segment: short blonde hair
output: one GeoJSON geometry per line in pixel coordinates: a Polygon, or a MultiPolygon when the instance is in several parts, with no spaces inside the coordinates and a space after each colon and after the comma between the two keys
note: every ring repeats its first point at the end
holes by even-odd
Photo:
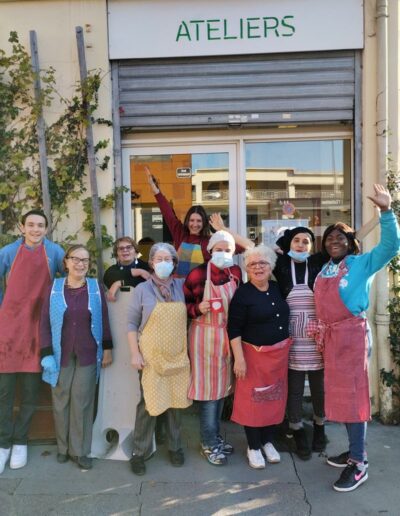
{"type": "Polygon", "coordinates": [[[270,265],[272,270],[274,269],[276,262],[277,258],[276,254],[272,248],[264,245],[259,245],[252,248],[247,249],[244,254],[244,262],[246,267],[250,260],[254,255],[258,255],[265,259],[270,265]]]}

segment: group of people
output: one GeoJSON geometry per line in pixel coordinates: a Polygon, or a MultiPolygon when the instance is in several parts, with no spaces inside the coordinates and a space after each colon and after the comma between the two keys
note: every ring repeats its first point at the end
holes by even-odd
{"type": "Polygon", "coordinates": [[[365,446],[366,424],[370,417],[368,383],[369,329],[365,313],[373,275],[400,251],[400,233],[388,191],[378,184],[370,198],[380,210],[381,240],[369,253],[361,254],[354,231],[342,222],[329,226],[323,235],[321,252],[313,253],[314,234],[308,227],[289,229],[277,242],[277,249],[255,244],[227,229],[218,213],[208,219],[202,206],[191,207],[182,224],[147,169],[148,180],[175,243],[156,243],[150,249],[148,263],[140,260],[136,243],[129,237],[118,238],[113,248],[117,263],[105,271],[106,294],[97,280],[87,276],[91,261],[87,248],[77,244],[65,251],[45,238],[47,221],[43,213],[33,210],[22,218],[22,238],[0,250],[0,274],[7,277],[7,288],[0,309],[0,474],[9,460],[11,469],[25,466],[27,459],[27,434],[36,403],[41,378],[51,384],[59,463],[72,459],[83,469],[91,468],[90,450],[96,385],[101,368],[111,366],[113,344],[108,320],[106,299],[115,303],[121,289],[135,288],[127,317],[127,335],[132,367],[139,372],[141,391],[134,424],[131,469],[138,476],[146,473],[145,459],[152,454],[157,416],[165,416],[170,464],[178,467],[184,464],[181,425],[182,410],[196,402],[199,410],[200,453],[211,465],[224,466],[235,449],[219,431],[224,399],[233,392],[232,420],[245,428],[248,464],[258,470],[281,459],[274,445],[276,430],[287,414],[290,434],[300,458],[306,460],[326,447],[325,419],[346,423],[350,449],[337,456],[327,457],[328,464],[344,469],[333,487],[338,491],[352,491],[368,479],[368,463],[365,446]],[[314,414],[313,439],[309,444],[302,420],[302,403],[306,373],[309,381],[314,414]],[[17,377],[22,385],[20,409],[13,423],[13,407],[17,377]],[[242,253],[247,282],[243,282],[242,269],[232,261],[235,253],[242,253]],[[28,300],[25,286],[30,284],[28,300]]]}

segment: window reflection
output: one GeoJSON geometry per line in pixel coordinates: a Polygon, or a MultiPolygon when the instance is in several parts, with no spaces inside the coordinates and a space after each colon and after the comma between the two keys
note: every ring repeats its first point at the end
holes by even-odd
{"type": "Polygon", "coordinates": [[[316,234],[318,248],[323,231],[330,224],[340,220],[351,225],[351,188],[350,184],[351,170],[351,140],[319,140],[315,141],[263,142],[246,144],[246,200],[248,236],[258,243],[262,242],[271,245],[285,228],[300,225],[309,226],[316,234]]]}

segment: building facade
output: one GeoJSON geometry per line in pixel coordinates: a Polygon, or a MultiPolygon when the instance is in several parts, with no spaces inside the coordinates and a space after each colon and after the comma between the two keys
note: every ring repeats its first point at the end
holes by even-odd
{"type": "MultiPolygon", "coordinates": [[[[164,241],[170,237],[144,176],[144,166],[148,165],[180,218],[191,204],[203,204],[208,213],[220,211],[230,227],[260,243],[272,243],[280,230],[299,223],[309,226],[317,235],[317,246],[326,225],[339,220],[359,229],[374,216],[374,208],[366,198],[375,182],[385,182],[388,155],[397,167],[399,148],[399,8],[397,0],[337,0],[328,3],[315,0],[230,0],[200,0],[191,3],[180,0],[61,0],[56,2],[35,0],[22,2],[0,2],[0,48],[5,48],[9,31],[16,30],[28,47],[29,30],[36,29],[42,66],[55,66],[62,91],[67,93],[79,75],[75,38],[75,26],[84,27],[88,68],[102,68],[105,72],[100,96],[101,116],[113,119],[113,129],[100,129],[97,138],[110,137],[113,166],[105,173],[98,173],[99,193],[103,197],[116,186],[126,186],[126,192],[120,195],[115,211],[102,214],[102,220],[115,235],[130,234],[137,240],[146,237],[164,241]]],[[[378,371],[392,369],[388,342],[387,273],[380,273],[375,281],[369,314],[375,339],[371,362],[371,392],[374,411],[389,419],[392,408],[391,391],[381,384],[378,371]]],[[[362,240],[363,251],[372,248],[380,238],[377,228],[362,240]]],[[[72,207],[72,225],[80,228],[81,212],[72,207]]]]}

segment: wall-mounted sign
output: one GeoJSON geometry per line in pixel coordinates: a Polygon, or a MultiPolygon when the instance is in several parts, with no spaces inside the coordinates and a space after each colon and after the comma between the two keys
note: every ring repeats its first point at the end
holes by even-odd
{"type": "Polygon", "coordinates": [[[146,58],[190,56],[223,55],[351,49],[363,48],[363,0],[337,0],[333,1],[309,0],[245,0],[198,0],[194,1],[180,0],[108,0],[109,24],[109,47],[110,59],[146,58]]]}
{"type": "Polygon", "coordinates": [[[185,167],[187,168],[177,168],[176,171],[176,177],[179,178],[190,178],[192,175],[192,171],[190,167],[185,167]]]}

